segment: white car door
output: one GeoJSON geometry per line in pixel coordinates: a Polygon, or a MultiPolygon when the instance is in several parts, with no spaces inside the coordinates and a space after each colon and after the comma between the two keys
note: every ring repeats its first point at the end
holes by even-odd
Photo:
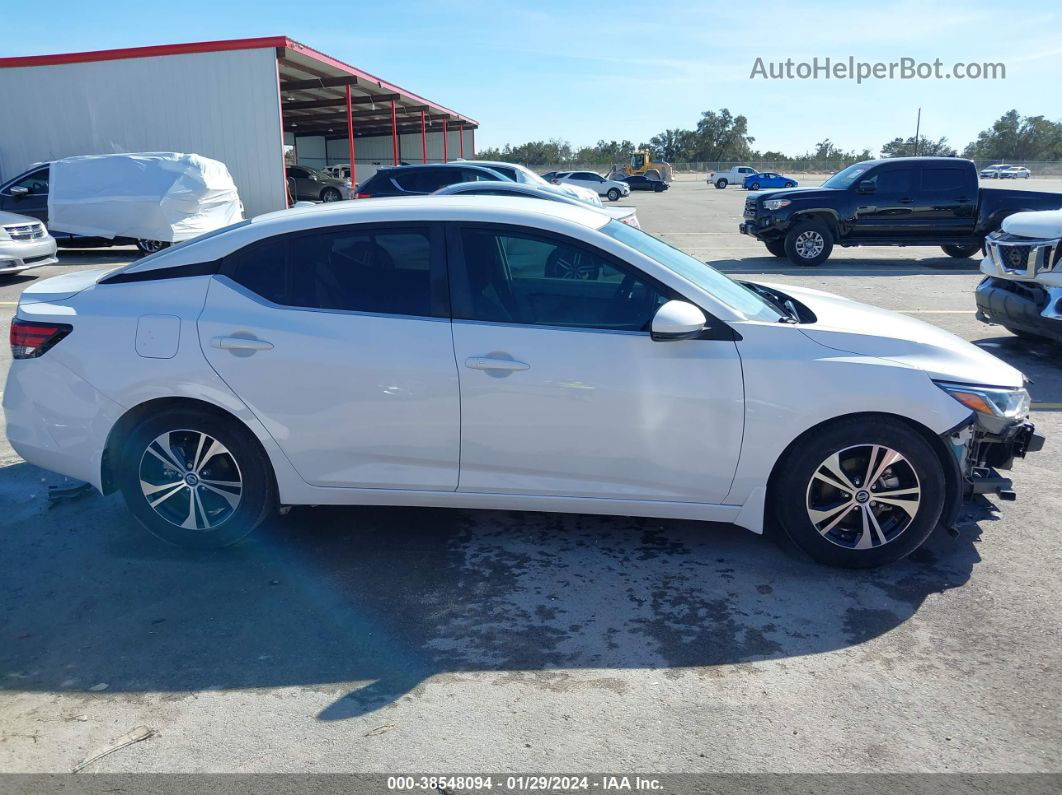
{"type": "Polygon", "coordinates": [[[602,195],[603,189],[603,182],[598,175],[587,172],[573,172],[571,176],[565,181],[578,186],[590,189],[599,195],[602,195]]]}
{"type": "Polygon", "coordinates": [[[454,313],[453,334],[462,392],[461,491],[720,503],[729,490],[740,451],[744,413],[741,369],[735,343],[724,325],[728,338],[655,343],[646,330],[655,310],[676,293],[632,267],[567,238],[528,228],[468,225],[447,233],[454,313]]]}
{"type": "Polygon", "coordinates": [[[202,348],[211,365],[265,426],[303,479],[312,485],[453,491],[457,488],[459,445],[459,385],[452,347],[441,228],[424,225],[360,225],[326,228],[262,240],[227,257],[218,276],[213,277],[198,325],[202,348]]]}

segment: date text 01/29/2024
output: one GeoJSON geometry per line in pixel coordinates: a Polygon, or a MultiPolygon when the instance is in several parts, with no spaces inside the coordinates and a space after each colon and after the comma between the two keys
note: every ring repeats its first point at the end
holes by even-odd
{"type": "Polygon", "coordinates": [[[618,775],[604,775],[592,777],[583,775],[508,775],[503,778],[487,775],[445,775],[423,776],[406,775],[387,777],[388,791],[403,792],[450,790],[489,791],[497,789],[504,792],[609,791],[660,791],[664,785],[659,779],[650,777],[618,775]]]}

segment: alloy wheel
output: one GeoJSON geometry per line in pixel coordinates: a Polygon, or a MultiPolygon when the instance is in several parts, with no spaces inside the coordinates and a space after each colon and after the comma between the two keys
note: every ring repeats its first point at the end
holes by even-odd
{"type": "Polygon", "coordinates": [[[823,237],[819,232],[812,229],[803,232],[797,237],[794,245],[797,253],[802,259],[812,259],[818,256],[823,251],[825,244],[823,237]]]}
{"type": "Polygon", "coordinates": [[[555,265],[559,279],[590,280],[596,278],[597,268],[595,263],[575,252],[565,252],[556,258],[555,265]]]}
{"type": "Polygon", "coordinates": [[[811,523],[823,538],[838,546],[849,549],[862,550],[883,546],[897,539],[915,520],[921,501],[921,486],[915,469],[902,454],[884,445],[860,444],[843,449],[830,456],[817,467],[807,487],[806,510],[811,523]]]}
{"type": "Polygon", "coordinates": [[[139,468],[139,480],[142,493],[150,508],[167,522],[181,528],[194,531],[212,530],[230,518],[239,506],[243,490],[242,476],[236,459],[220,441],[200,431],[182,429],[165,432],[156,437],[142,453],[139,468]]]}

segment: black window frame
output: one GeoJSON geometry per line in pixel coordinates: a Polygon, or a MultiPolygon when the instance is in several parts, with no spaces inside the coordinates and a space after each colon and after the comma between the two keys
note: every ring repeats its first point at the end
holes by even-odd
{"type": "Polygon", "coordinates": [[[452,221],[445,223],[446,257],[448,265],[451,316],[453,321],[458,321],[515,327],[548,329],[580,332],[626,334],[650,336],[651,317],[647,320],[643,329],[637,331],[607,328],[591,325],[561,325],[512,321],[483,320],[475,317],[469,287],[462,232],[469,229],[488,231],[496,234],[538,238],[573,247],[603,260],[606,264],[622,272],[634,271],[646,285],[672,300],[681,300],[697,306],[706,315],[707,329],[696,339],[735,340],[733,331],[704,307],[678,290],[665,284],[635,265],[597,247],[573,237],[532,226],[488,222],[452,221]]]}
{"type": "Polygon", "coordinates": [[[286,310],[320,312],[332,314],[352,314],[385,317],[402,317],[420,319],[447,319],[451,318],[449,278],[447,272],[445,230],[442,222],[412,221],[396,221],[324,226],[281,233],[260,239],[246,245],[222,258],[218,273],[273,307],[286,310]],[[293,251],[298,240],[315,235],[335,235],[344,233],[365,234],[403,231],[421,233],[426,232],[430,247],[429,260],[429,311],[428,315],[317,307],[288,303],[292,298],[293,251]],[[236,280],[234,272],[236,255],[277,240],[281,239],[285,245],[284,260],[284,302],[279,303],[260,294],[236,280]]]}

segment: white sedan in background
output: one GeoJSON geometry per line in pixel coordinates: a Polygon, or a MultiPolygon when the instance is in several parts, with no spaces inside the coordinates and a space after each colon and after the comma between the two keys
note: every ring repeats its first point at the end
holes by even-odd
{"type": "Polygon", "coordinates": [[[282,505],[401,505],[591,513],[729,522],[759,533],[771,521],[818,561],[852,568],[887,564],[916,550],[939,524],[951,525],[965,497],[990,491],[1009,494],[1010,482],[993,472],[1043,444],[1028,421],[1029,397],[1020,372],[962,339],[917,320],[815,290],[737,282],[681,251],[594,208],[528,198],[433,196],[380,202],[335,203],[268,214],[167,249],[121,269],[74,272],[36,283],[23,292],[11,327],[12,363],[3,396],[8,440],[28,462],[90,483],[104,493],[121,491],[132,513],[150,532],[173,543],[210,547],[235,543],[282,505]],[[576,255],[591,271],[573,280],[560,264],[576,255]]]}
{"type": "Polygon", "coordinates": [[[625,182],[606,178],[594,172],[584,171],[573,171],[571,172],[558,172],[553,179],[553,183],[572,185],[593,190],[600,196],[606,196],[611,202],[630,195],[630,186],[625,182]]]}

